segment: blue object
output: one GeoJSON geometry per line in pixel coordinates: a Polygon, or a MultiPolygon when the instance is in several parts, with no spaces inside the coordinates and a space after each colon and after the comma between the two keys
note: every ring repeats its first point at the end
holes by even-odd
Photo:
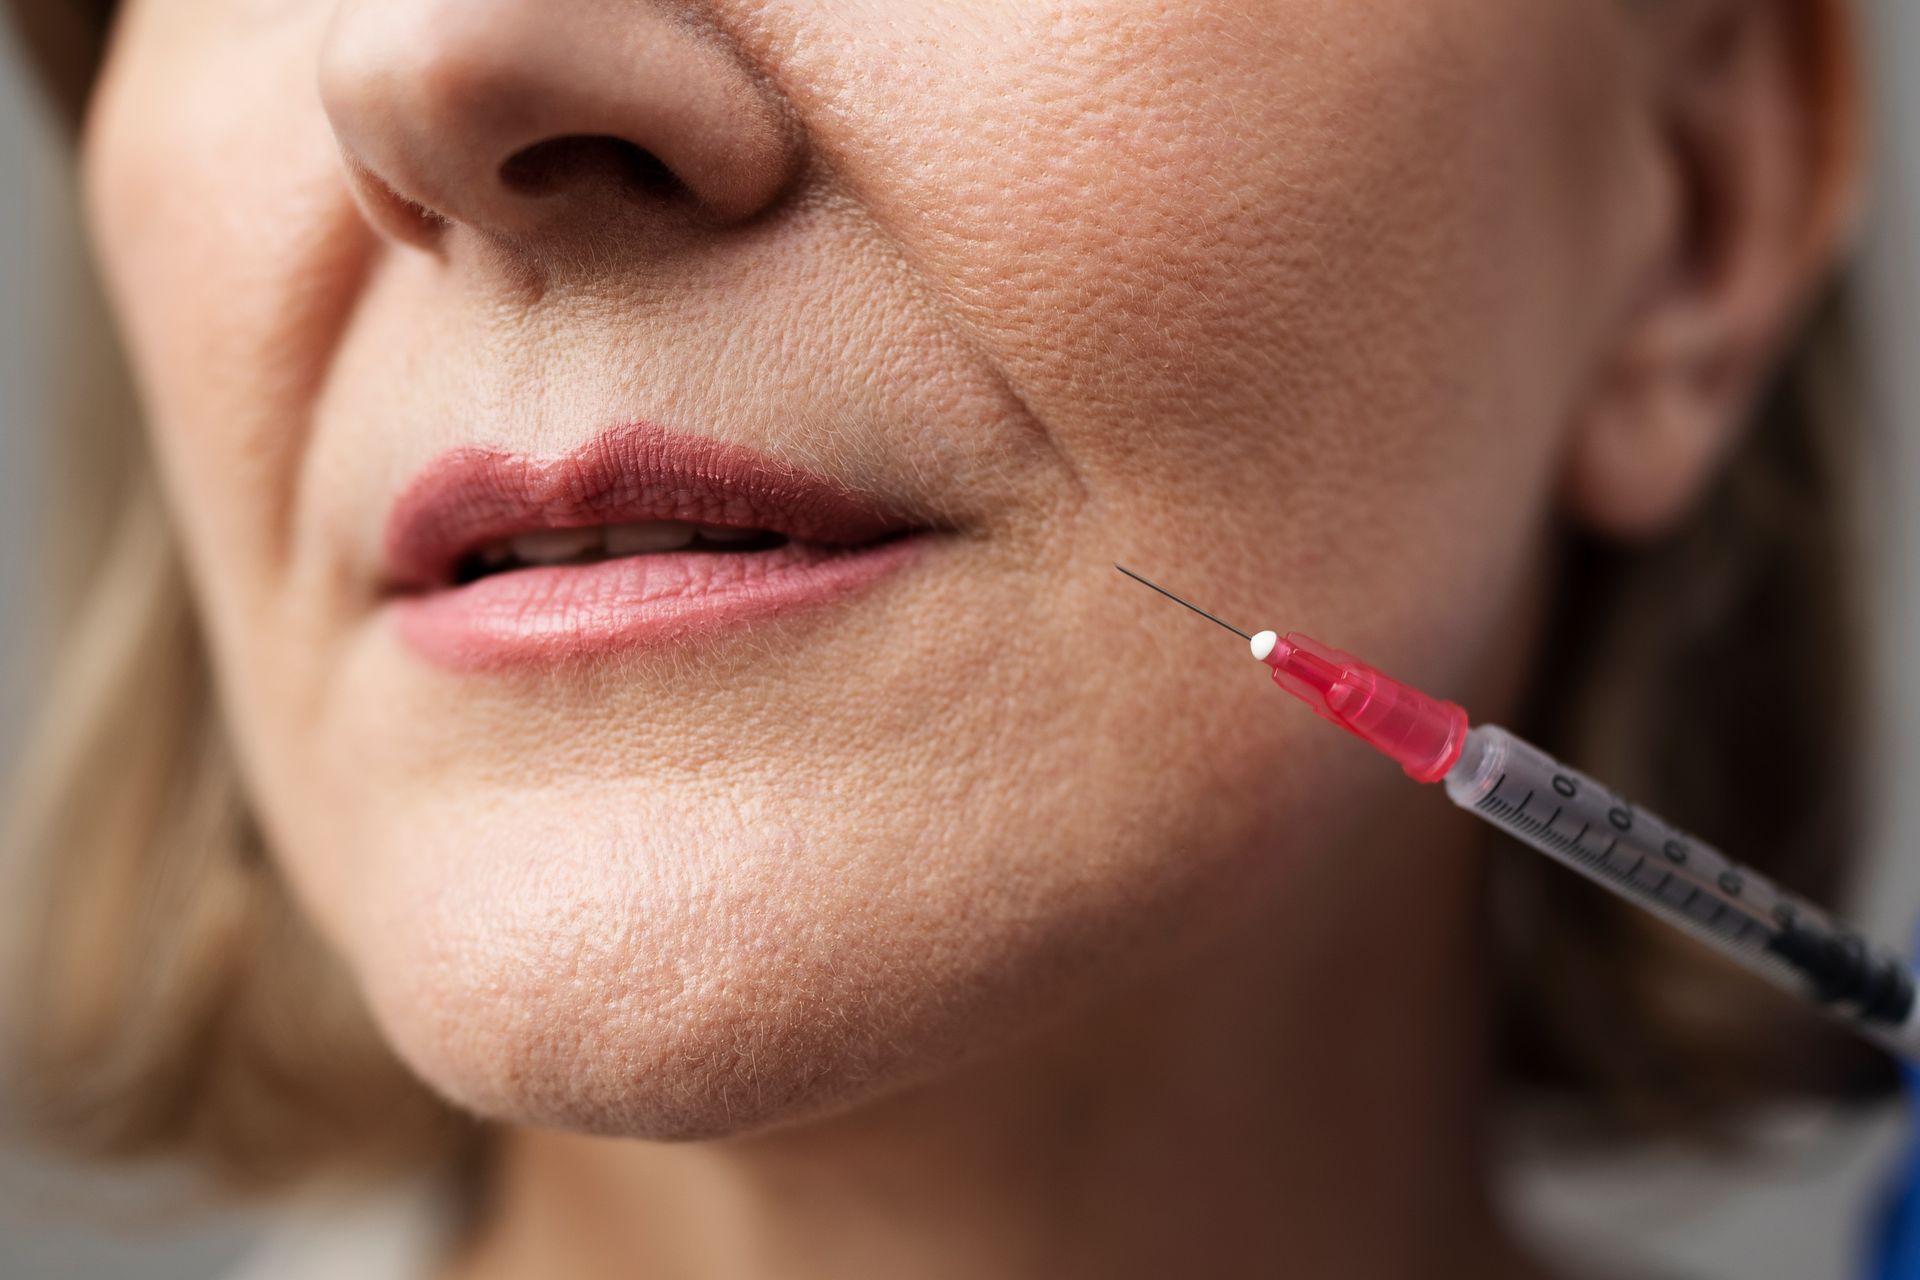
{"type": "MultiPolygon", "coordinates": [[[[1872,1280],[1920,1280],[1920,1134],[1909,1134],[1907,1153],[1897,1169],[1879,1213],[1870,1242],[1870,1264],[1865,1274],[1872,1280]]],[[[1920,1069],[1904,1061],[1900,1067],[1905,1088],[1910,1130],[1914,1125],[1913,1118],[1920,1109],[1920,1069]]]]}
{"type": "MultiPolygon", "coordinates": [[[[1870,1280],[1920,1280],[1920,1122],[1920,1067],[1903,1059],[1899,1064],[1906,1102],[1909,1132],[1907,1150],[1889,1183],[1868,1240],[1869,1264],[1864,1273],[1870,1280]]],[[[1913,955],[1920,955],[1920,928],[1916,928],[1913,955]]]]}

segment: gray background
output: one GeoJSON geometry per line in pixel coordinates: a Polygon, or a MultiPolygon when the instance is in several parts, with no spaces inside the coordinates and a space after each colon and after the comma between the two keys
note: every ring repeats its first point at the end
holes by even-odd
{"type": "MultiPolygon", "coordinates": [[[[1588,1165],[1524,1161],[1512,1179],[1510,1198],[1540,1237],[1582,1259],[1602,1258],[1683,1275],[1768,1280],[1814,1280],[1851,1275],[1860,1219],[1904,1137],[1904,1121],[1892,1112],[1847,1122],[1819,1115],[1784,1116],[1769,1137],[1770,1158],[1731,1170],[1663,1153],[1588,1165]]],[[[1920,43],[1920,7],[1911,0],[1882,0],[1875,15],[1884,134],[1881,182],[1866,275],[1876,322],[1878,390],[1891,412],[1873,483],[1882,658],[1920,659],[1920,517],[1911,509],[1920,481],[1920,362],[1913,347],[1920,332],[1920,89],[1900,74],[1920,43]]],[[[22,568],[36,561],[31,501],[35,443],[52,352],[39,310],[61,268],[58,230],[74,217],[56,151],[9,48],[0,70],[0,313],[0,548],[26,548],[28,554],[0,555],[0,672],[20,641],[22,568]]],[[[50,1277],[169,1279],[217,1275],[240,1250],[252,1225],[234,1217],[180,1221],[150,1206],[170,1188],[162,1176],[106,1179],[0,1146],[0,1280],[50,1277]]],[[[1920,821],[1920,662],[1903,671],[1897,671],[1876,732],[1881,783],[1874,808],[1877,869],[1852,914],[1884,936],[1902,937],[1920,908],[1920,863],[1912,840],[1920,821]]],[[[21,706],[17,685],[0,683],[0,743],[21,706]]]]}

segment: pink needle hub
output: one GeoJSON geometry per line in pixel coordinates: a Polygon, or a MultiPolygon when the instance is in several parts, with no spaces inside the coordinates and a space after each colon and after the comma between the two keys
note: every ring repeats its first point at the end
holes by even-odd
{"type": "Polygon", "coordinates": [[[1437,699],[1394,679],[1343,651],[1335,650],[1297,632],[1281,637],[1270,630],[1251,637],[1250,646],[1254,656],[1272,668],[1274,681],[1328,721],[1352,733],[1401,765],[1408,776],[1421,783],[1439,782],[1460,758],[1469,728],[1467,712],[1457,704],[1437,699]]]}

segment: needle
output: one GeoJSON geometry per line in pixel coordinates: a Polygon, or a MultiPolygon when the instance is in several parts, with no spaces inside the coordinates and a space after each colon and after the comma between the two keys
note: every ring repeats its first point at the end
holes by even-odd
{"type": "Polygon", "coordinates": [[[1216,624],[1232,632],[1244,640],[1251,641],[1253,637],[1192,604],[1117,563],[1113,566],[1122,573],[1216,624]]]}

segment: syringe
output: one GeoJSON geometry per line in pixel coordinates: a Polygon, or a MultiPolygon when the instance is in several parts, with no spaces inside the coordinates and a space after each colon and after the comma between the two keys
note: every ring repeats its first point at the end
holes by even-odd
{"type": "Polygon", "coordinates": [[[1519,738],[1496,725],[1471,726],[1463,707],[1425,694],[1346,654],[1301,635],[1241,631],[1118,564],[1125,574],[1246,640],[1254,657],[1270,667],[1276,684],[1401,765],[1408,776],[1421,783],[1443,782],[1448,797],[1459,806],[1675,926],[1779,986],[1817,1004],[1873,1042],[1905,1058],[1920,1062],[1920,1028],[1913,970],[1898,951],[1869,942],[1810,905],[1519,738]]]}

